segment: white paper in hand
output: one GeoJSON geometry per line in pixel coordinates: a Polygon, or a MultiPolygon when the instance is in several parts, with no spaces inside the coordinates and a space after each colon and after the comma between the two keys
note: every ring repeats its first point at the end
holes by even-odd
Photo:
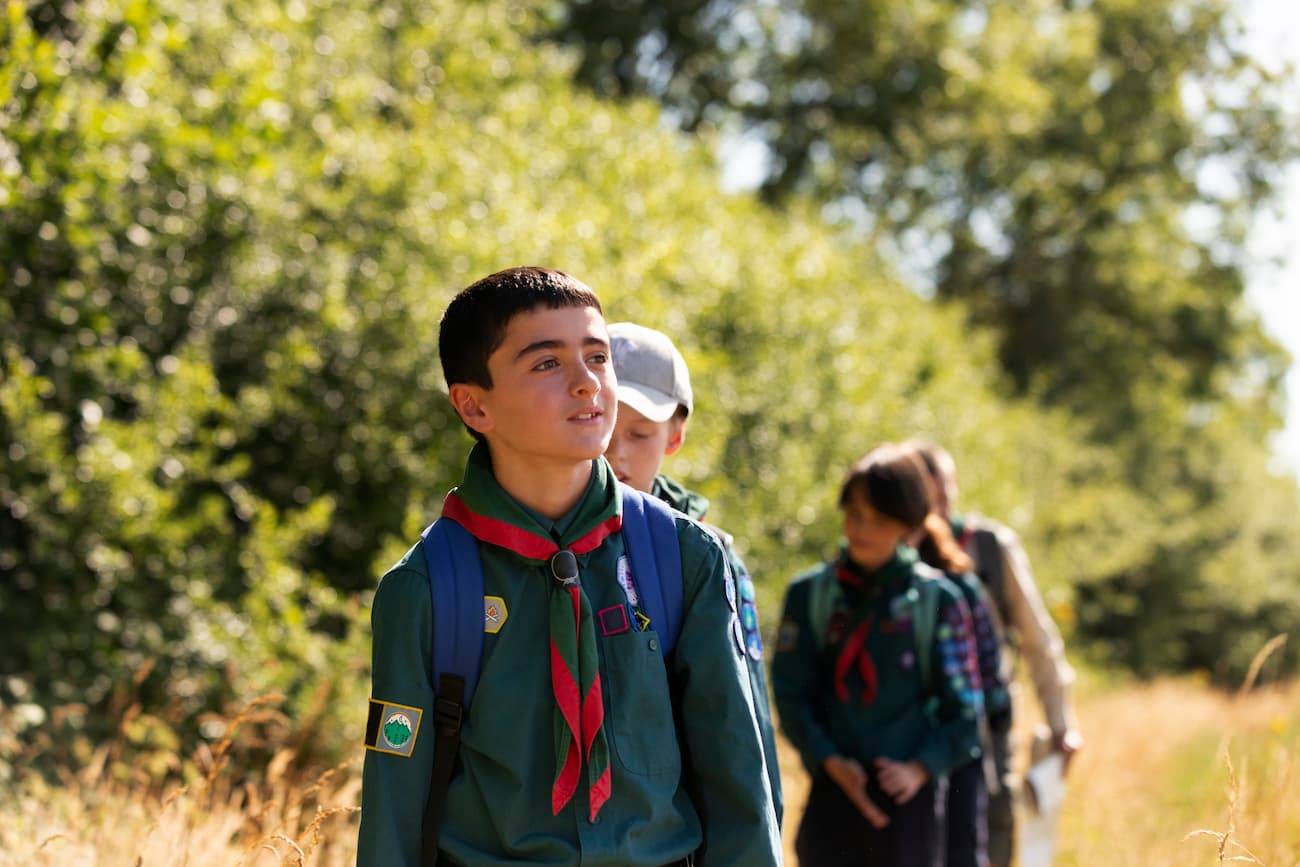
{"type": "Polygon", "coordinates": [[[1026,773],[1023,791],[1023,814],[1018,824],[1018,862],[1021,867],[1050,867],[1055,847],[1058,821],[1065,793],[1064,758],[1060,753],[1053,752],[1033,764],[1026,773]]]}
{"type": "Polygon", "coordinates": [[[1064,758],[1060,752],[1053,752],[1032,765],[1026,773],[1026,780],[1028,807],[1039,813],[1058,813],[1065,795],[1064,758]]]}

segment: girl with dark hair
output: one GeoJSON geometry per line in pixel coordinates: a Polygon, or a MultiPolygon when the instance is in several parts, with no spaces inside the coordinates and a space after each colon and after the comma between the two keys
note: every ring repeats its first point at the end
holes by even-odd
{"type": "Polygon", "coordinates": [[[982,703],[970,640],[972,624],[960,590],[941,573],[923,564],[906,541],[921,529],[933,506],[925,466],[913,450],[883,443],[853,465],[840,490],[844,542],[837,557],[795,578],[787,592],[771,675],[782,730],[798,750],[813,782],[795,844],[801,867],[928,867],[936,856],[935,784],[938,779],[979,756],[978,721],[982,703]]]}

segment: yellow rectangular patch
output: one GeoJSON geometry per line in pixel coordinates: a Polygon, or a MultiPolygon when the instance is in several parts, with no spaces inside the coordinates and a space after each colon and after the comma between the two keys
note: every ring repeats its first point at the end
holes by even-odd
{"type": "Polygon", "coordinates": [[[372,699],[369,702],[369,710],[365,736],[365,745],[367,749],[405,757],[411,757],[419,730],[423,712],[420,708],[372,699]]]}

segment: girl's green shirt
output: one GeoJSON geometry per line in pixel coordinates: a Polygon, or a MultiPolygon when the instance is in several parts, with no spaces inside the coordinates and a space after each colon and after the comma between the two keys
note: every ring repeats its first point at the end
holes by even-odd
{"type": "Polygon", "coordinates": [[[828,624],[814,627],[810,604],[812,583],[827,573],[823,564],[797,576],[788,587],[772,667],[773,690],[782,730],[797,749],[808,771],[816,775],[827,757],[838,754],[859,760],[870,772],[875,757],[921,762],[933,780],[980,756],[978,722],[982,704],[970,616],[959,589],[944,577],[932,577],[910,548],[900,547],[894,559],[875,573],[860,575],[865,587],[850,594],[848,609],[837,611],[828,624]],[[876,692],[869,702],[862,699],[866,685],[855,665],[844,674],[847,700],[835,687],[835,666],[845,638],[866,620],[870,621],[865,646],[876,672],[876,692]],[[911,615],[919,581],[938,581],[938,613],[930,647],[929,681],[923,680],[911,615]]]}

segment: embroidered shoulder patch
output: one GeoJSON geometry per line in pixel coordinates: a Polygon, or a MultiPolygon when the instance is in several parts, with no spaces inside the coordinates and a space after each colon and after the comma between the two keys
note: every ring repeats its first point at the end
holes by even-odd
{"type": "Polygon", "coordinates": [[[746,653],[746,639],[744,630],[738,618],[733,615],[732,620],[732,631],[737,647],[738,655],[744,657],[746,653]]]}
{"type": "Polygon", "coordinates": [[[724,577],[724,592],[729,608],[733,613],[737,612],[737,607],[736,584],[729,570],[724,577]]]}
{"type": "Polygon", "coordinates": [[[407,757],[412,754],[418,733],[423,711],[419,708],[373,699],[369,699],[369,711],[365,734],[365,745],[367,749],[407,757]]]}
{"type": "Polygon", "coordinates": [[[499,632],[508,618],[508,611],[503,597],[497,596],[484,596],[484,632],[494,634],[499,632]]]}

